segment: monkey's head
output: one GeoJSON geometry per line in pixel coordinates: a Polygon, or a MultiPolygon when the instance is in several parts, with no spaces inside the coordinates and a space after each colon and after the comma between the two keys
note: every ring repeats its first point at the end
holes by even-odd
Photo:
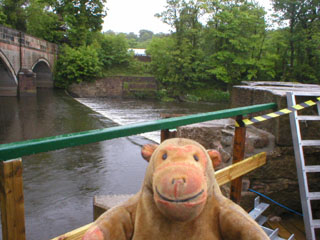
{"type": "Polygon", "coordinates": [[[206,203],[208,196],[212,195],[214,191],[220,191],[214,176],[214,171],[213,166],[218,165],[221,161],[221,157],[218,151],[212,150],[206,150],[198,143],[192,140],[181,138],[174,138],[165,141],[160,145],[145,145],[142,149],[142,155],[149,163],[145,180],[146,187],[152,192],[154,201],[160,212],[165,216],[173,220],[182,221],[189,221],[200,215],[206,203]]]}

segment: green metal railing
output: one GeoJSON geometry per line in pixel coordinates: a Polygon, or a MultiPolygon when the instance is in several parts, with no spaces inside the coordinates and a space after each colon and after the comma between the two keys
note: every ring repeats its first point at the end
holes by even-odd
{"type": "Polygon", "coordinates": [[[6,144],[0,144],[0,161],[4,161],[28,155],[71,147],[107,140],[134,135],[142,133],[166,129],[173,129],[182,126],[202,122],[218,119],[226,118],[241,115],[245,115],[261,111],[274,109],[278,106],[274,103],[269,103],[263,104],[236,108],[212,112],[165,119],[128,125],[95,130],[87,131],[44,138],[6,144]]]}

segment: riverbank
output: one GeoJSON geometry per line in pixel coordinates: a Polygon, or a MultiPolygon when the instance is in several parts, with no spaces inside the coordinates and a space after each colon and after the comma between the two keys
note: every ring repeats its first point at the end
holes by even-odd
{"type": "Polygon", "coordinates": [[[77,98],[99,98],[105,97],[112,98],[135,99],[156,99],[163,102],[173,102],[175,101],[186,102],[221,103],[230,102],[230,93],[227,91],[220,90],[213,86],[204,87],[193,89],[186,93],[178,97],[174,97],[165,89],[160,89],[158,82],[154,77],[150,76],[110,76],[104,78],[98,79],[92,82],[87,82],[75,83],[69,86],[67,90],[70,95],[77,98]]]}

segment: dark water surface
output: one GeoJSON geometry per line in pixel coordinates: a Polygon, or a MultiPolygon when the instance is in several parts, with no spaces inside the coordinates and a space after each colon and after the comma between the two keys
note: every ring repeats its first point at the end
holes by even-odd
{"type": "MultiPolygon", "coordinates": [[[[92,204],[94,195],[134,193],[138,191],[142,182],[147,164],[140,156],[141,145],[151,141],[141,136],[134,136],[126,138],[117,139],[23,157],[23,172],[26,222],[26,232],[28,240],[49,239],[86,224],[92,221],[92,204]]],[[[104,116],[107,116],[120,124],[158,119],[161,113],[191,113],[212,111],[225,108],[226,106],[219,105],[176,103],[161,103],[150,101],[95,99],[78,99],[83,103],[93,108],[95,111],[74,100],[62,91],[56,90],[45,90],[39,89],[36,97],[0,97],[0,143],[6,143],[89,130],[114,126],[117,124],[104,116]]]]}

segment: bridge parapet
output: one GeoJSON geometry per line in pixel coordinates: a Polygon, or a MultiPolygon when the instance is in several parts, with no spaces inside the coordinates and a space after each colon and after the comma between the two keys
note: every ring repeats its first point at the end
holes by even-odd
{"type": "Polygon", "coordinates": [[[14,45],[20,46],[20,42],[22,47],[24,47],[38,50],[54,54],[57,54],[58,47],[57,44],[51,43],[42,39],[32,36],[20,31],[13,29],[0,25],[0,41],[3,42],[14,45]]]}

